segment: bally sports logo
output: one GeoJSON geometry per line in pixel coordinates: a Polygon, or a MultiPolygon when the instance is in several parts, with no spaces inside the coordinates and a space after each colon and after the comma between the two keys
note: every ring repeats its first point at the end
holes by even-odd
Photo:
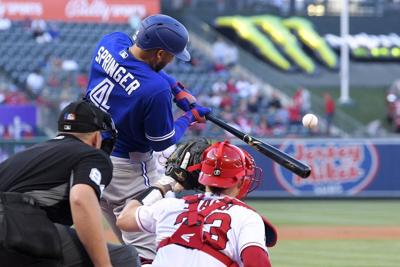
{"type": "Polygon", "coordinates": [[[306,143],[286,142],[279,148],[283,151],[308,164],[312,170],[311,174],[307,179],[303,179],[275,163],[274,165],[274,172],[280,184],[289,192],[295,195],[301,195],[305,196],[310,195],[353,195],[358,193],[370,183],[376,174],[378,163],[378,156],[375,147],[371,144],[367,143],[347,142],[338,142],[332,143],[313,141],[315,142],[304,144],[306,143]]]}

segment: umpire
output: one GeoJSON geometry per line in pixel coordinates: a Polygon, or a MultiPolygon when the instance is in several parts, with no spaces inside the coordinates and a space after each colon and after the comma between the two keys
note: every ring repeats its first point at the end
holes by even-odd
{"type": "Polygon", "coordinates": [[[139,266],[136,250],[131,246],[106,244],[99,199],[105,187],[110,183],[113,167],[108,155],[112,150],[116,136],[116,131],[110,115],[84,100],[70,103],[61,113],[58,122],[59,134],[55,138],[34,146],[11,157],[0,164],[0,262],[2,266],[139,266]],[[103,140],[102,135],[108,137],[103,140]]]}

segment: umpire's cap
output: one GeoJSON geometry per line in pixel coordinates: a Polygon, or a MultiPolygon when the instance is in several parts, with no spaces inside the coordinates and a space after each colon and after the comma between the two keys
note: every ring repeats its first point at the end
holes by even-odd
{"type": "Polygon", "coordinates": [[[66,106],[61,112],[59,116],[58,123],[58,130],[64,132],[79,132],[83,133],[88,132],[99,131],[114,130],[115,128],[114,124],[110,115],[86,100],[81,100],[79,101],[73,102],[66,106]]]}
{"type": "Polygon", "coordinates": [[[144,50],[160,48],[167,51],[184,61],[189,61],[191,57],[186,47],[189,40],[189,35],[185,26],[175,19],[169,16],[160,14],[156,14],[148,17],[143,20],[137,32],[134,37],[135,42],[137,46],[144,50]]]}
{"type": "Polygon", "coordinates": [[[58,121],[58,130],[61,132],[71,132],[82,133],[98,131],[102,131],[102,140],[101,149],[108,154],[112,152],[117,136],[117,131],[114,123],[109,113],[103,111],[92,103],[85,100],[82,100],[73,102],[66,106],[61,112],[58,121]]]}

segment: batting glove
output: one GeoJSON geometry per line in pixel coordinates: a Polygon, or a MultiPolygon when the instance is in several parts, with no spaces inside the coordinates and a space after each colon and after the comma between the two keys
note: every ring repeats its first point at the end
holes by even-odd
{"type": "Polygon", "coordinates": [[[177,84],[171,88],[172,92],[174,96],[174,101],[178,107],[184,111],[190,111],[192,107],[191,106],[195,104],[197,100],[196,99],[191,93],[184,89],[184,87],[181,83],[177,82],[177,84]]]}
{"type": "Polygon", "coordinates": [[[191,120],[191,123],[200,122],[200,123],[204,123],[206,120],[205,115],[209,114],[211,111],[211,109],[197,104],[192,105],[192,110],[186,112],[185,115],[186,116],[191,120]]]}

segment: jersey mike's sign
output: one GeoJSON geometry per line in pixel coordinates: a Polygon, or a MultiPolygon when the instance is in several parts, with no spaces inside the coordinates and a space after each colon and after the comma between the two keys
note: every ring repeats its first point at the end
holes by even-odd
{"type": "Polygon", "coordinates": [[[127,23],[130,17],[135,16],[141,18],[160,12],[160,0],[154,0],[72,0],[22,0],[18,1],[4,0],[0,2],[0,17],[4,17],[17,20],[26,19],[26,18],[33,19],[39,18],[49,20],[77,21],[84,22],[104,22],[127,23]]]}
{"type": "Polygon", "coordinates": [[[310,165],[312,170],[310,177],[307,179],[303,179],[296,175],[288,171],[277,164],[273,166],[274,172],[281,186],[293,195],[317,195],[321,196],[336,195],[352,195],[356,194],[365,188],[374,178],[376,174],[378,166],[378,155],[374,145],[365,142],[361,143],[334,142],[325,141],[323,142],[310,142],[306,144],[298,142],[288,142],[283,144],[279,149],[310,165]]]}

